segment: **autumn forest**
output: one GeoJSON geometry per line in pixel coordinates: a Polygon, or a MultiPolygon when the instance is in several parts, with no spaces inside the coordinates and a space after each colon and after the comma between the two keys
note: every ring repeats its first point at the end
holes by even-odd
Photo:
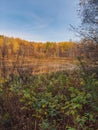
{"type": "MultiPolygon", "coordinates": [[[[71,26],[73,31],[78,34],[80,40],[69,40],[57,42],[38,42],[26,40],[20,38],[10,37],[6,35],[0,35],[0,130],[98,130],[98,0],[78,0],[79,7],[78,12],[80,16],[81,22],[81,26],[77,27],[71,26]]],[[[47,29],[56,36],[56,33],[51,32],[50,24],[54,30],[59,27],[62,23],[58,24],[58,20],[64,20],[63,14],[66,14],[66,20],[65,18],[66,26],[68,25],[71,18],[72,22],[75,17],[72,17],[73,11],[66,11],[72,8],[76,1],[68,4],[68,0],[65,1],[61,0],[57,2],[55,7],[54,1],[48,0],[41,3],[37,0],[33,0],[33,2],[30,0],[26,3],[22,0],[15,3],[6,0],[0,4],[5,5],[7,1],[7,6],[5,6],[3,11],[0,10],[3,13],[6,12],[3,18],[0,16],[2,19],[11,13],[10,17],[8,18],[8,22],[12,16],[11,23],[10,23],[13,27],[22,23],[28,22],[24,27],[30,27],[30,23],[34,23],[33,31],[39,29],[39,34],[42,36],[43,33],[40,33],[40,31],[47,27],[44,33],[47,33],[47,29]],[[58,12],[58,8],[57,7],[57,12],[53,13],[57,6],[59,8],[62,13],[58,12]],[[28,6],[29,7],[27,12],[24,11],[24,6],[26,10],[28,6]],[[30,16],[31,10],[32,8],[33,14],[30,16]],[[5,7],[9,9],[7,13],[6,11],[5,7]],[[13,20],[18,24],[13,24],[13,20]],[[47,25],[43,22],[47,20],[47,25]],[[51,11],[48,6],[51,5],[51,11]],[[31,16],[35,19],[32,21],[31,16]],[[21,9],[21,13],[17,12],[21,9]],[[49,12],[45,11],[46,8],[49,12]],[[66,9],[65,13],[63,9],[66,9]],[[52,13],[52,16],[48,15],[52,13]],[[66,4],[63,6],[64,2],[66,4]],[[16,9],[14,11],[13,7],[16,9]],[[13,11],[10,11],[11,8],[13,11]],[[20,5],[22,5],[20,9],[20,5]],[[30,12],[28,12],[30,8],[30,12]]],[[[20,34],[19,29],[22,29],[22,26],[17,30],[20,34]]],[[[77,23],[79,21],[76,19],[77,23]]],[[[47,37],[51,35],[47,36],[44,34],[47,37]]]]}

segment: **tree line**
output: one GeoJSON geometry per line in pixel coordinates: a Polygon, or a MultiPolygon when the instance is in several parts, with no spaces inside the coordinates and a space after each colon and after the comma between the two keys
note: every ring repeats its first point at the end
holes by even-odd
{"type": "Polygon", "coordinates": [[[19,39],[20,38],[6,37],[1,35],[0,38],[0,58],[12,59],[16,57],[18,56],[16,55],[23,56],[24,56],[28,58],[53,58],[62,57],[73,58],[77,58],[79,56],[83,56],[89,58],[96,59],[98,57],[97,55],[98,45],[96,44],[94,44],[93,40],[90,40],[82,39],[79,43],[70,41],[66,42],[48,42],[44,43],[40,42],[29,42],[25,40],[19,39]]]}

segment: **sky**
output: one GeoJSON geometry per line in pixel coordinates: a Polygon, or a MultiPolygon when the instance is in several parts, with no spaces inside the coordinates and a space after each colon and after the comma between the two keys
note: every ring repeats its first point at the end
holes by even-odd
{"type": "Polygon", "coordinates": [[[53,41],[57,42],[62,41],[77,40],[79,39],[71,29],[70,25],[77,26],[80,24],[80,20],[77,14],[78,14],[77,9],[79,0],[0,0],[0,35],[4,35],[12,37],[17,37],[30,41],[40,41],[44,42],[49,41],[53,41]]]}

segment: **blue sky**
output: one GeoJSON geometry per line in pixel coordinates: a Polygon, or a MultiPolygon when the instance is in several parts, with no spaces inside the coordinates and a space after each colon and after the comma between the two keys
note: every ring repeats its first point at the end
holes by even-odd
{"type": "Polygon", "coordinates": [[[67,41],[71,39],[73,40],[77,40],[78,39],[74,34],[74,33],[70,31],[70,24],[74,26],[76,26],[80,24],[80,20],[77,15],[77,11],[78,5],[79,0],[1,0],[0,3],[0,34],[3,34],[8,36],[19,37],[23,39],[34,41],[67,41]]]}

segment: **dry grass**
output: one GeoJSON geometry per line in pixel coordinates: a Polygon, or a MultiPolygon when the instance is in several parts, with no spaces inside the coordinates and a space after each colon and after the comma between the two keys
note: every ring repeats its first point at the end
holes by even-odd
{"type": "Polygon", "coordinates": [[[8,76],[13,68],[14,64],[15,64],[15,68],[14,73],[17,73],[17,68],[19,72],[20,71],[27,71],[27,70],[31,71],[31,74],[39,74],[43,73],[56,72],[66,70],[75,69],[77,67],[75,63],[76,63],[76,60],[75,60],[71,58],[49,58],[45,59],[47,58],[43,59],[45,58],[41,59],[33,58],[32,59],[28,58],[23,58],[25,59],[19,59],[21,60],[16,63],[15,62],[15,60],[10,60],[12,59],[8,60],[7,59],[3,62],[5,62],[5,66],[2,64],[2,60],[0,63],[0,74],[1,76],[2,69],[5,67],[6,72],[6,76],[7,74],[8,76]]]}

